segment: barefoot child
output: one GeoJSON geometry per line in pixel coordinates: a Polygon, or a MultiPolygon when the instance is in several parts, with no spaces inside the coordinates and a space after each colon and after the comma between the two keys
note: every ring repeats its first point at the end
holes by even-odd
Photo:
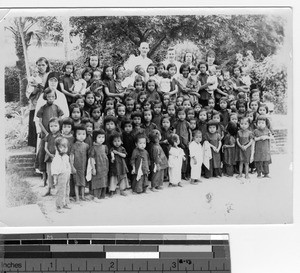
{"type": "Polygon", "coordinates": [[[79,195],[84,202],[85,200],[84,194],[86,183],[86,172],[88,155],[89,145],[84,142],[87,134],[86,129],[84,126],[81,125],[74,128],[74,134],[76,141],[72,147],[70,155],[71,170],[72,172],[75,185],[75,189],[76,201],[78,204],[79,200],[79,195]]]}
{"type": "Polygon", "coordinates": [[[68,140],[63,137],[58,137],[55,141],[56,153],[51,165],[51,172],[53,176],[53,183],[57,189],[57,193],[56,204],[57,212],[62,212],[62,208],[70,209],[69,205],[70,201],[69,199],[70,185],[69,185],[71,169],[68,153],[68,140]]]}
{"type": "Polygon", "coordinates": [[[111,145],[110,154],[111,161],[110,168],[109,191],[111,195],[112,196],[116,191],[117,187],[119,187],[120,191],[120,195],[124,196],[128,195],[124,192],[129,186],[128,180],[127,176],[128,170],[126,163],[127,152],[123,146],[121,135],[119,132],[114,132],[110,137],[110,143],[111,145]]]}
{"type": "Polygon", "coordinates": [[[201,143],[202,139],[202,134],[200,130],[195,130],[193,133],[193,139],[191,143],[189,145],[190,156],[191,160],[190,159],[191,173],[191,184],[196,184],[201,181],[201,171],[203,160],[203,148],[201,143]]]}
{"type": "Polygon", "coordinates": [[[163,189],[163,187],[164,173],[168,166],[168,161],[166,156],[162,148],[159,143],[161,139],[161,134],[159,130],[155,129],[150,132],[149,137],[151,144],[150,153],[151,169],[152,173],[151,180],[151,190],[154,191],[158,190],[163,189]]]}
{"type": "Polygon", "coordinates": [[[271,163],[270,146],[270,140],[272,137],[271,131],[267,127],[267,117],[262,115],[260,115],[257,119],[257,129],[254,130],[255,150],[254,155],[254,159],[257,171],[257,177],[259,178],[263,177],[261,175],[263,174],[265,178],[269,178],[269,164],[271,163]]]}
{"type": "Polygon", "coordinates": [[[181,183],[181,172],[182,164],[183,160],[186,160],[184,150],[179,147],[180,141],[180,137],[176,134],[172,134],[169,139],[169,142],[171,146],[169,153],[168,166],[169,164],[169,186],[182,186],[181,183]]]}
{"type": "Polygon", "coordinates": [[[103,144],[105,140],[105,131],[102,129],[93,131],[93,145],[90,151],[91,164],[92,168],[92,173],[91,188],[94,198],[96,202],[100,200],[105,198],[106,189],[108,184],[108,179],[109,163],[107,155],[108,155],[108,150],[107,146],[103,144]]]}
{"type": "Polygon", "coordinates": [[[133,152],[131,157],[132,173],[134,175],[132,185],[132,191],[135,193],[146,193],[146,190],[149,185],[148,184],[148,175],[150,171],[149,167],[150,165],[150,160],[149,155],[145,148],[146,148],[146,136],[142,133],[141,133],[136,136],[136,147],[133,152]]]}
{"type": "Polygon", "coordinates": [[[240,129],[237,134],[237,156],[236,160],[239,161],[239,175],[236,177],[241,179],[243,170],[243,166],[245,166],[245,178],[247,179],[251,178],[249,176],[249,166],[251,155],[251,148],[253,141],[253,134],[249,129],[249,122],[248,118],[242,118],[240,122],[240,129]]]}

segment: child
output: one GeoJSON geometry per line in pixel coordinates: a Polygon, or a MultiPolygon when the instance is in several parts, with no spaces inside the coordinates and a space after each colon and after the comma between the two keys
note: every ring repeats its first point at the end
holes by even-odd
{"type": "Polygon", "coordinates": [[[131,157],[132,173],[134,175],[132,185],[132,191],[135,193],[145,193],[147,192],[148,182],[148,175],[150,171],[149,166],[150,168],[150,160],[149,155],[145,148],[146,148],[146,136],[143,134],[138,134],[136,137],[136,147],[133,152],[131,157]]]}
{"type": "Polygon", "coordinates": [[[189,168],[188,163],[189,165],[188,154],[189,153],[188,146],[191,134],[190,127],[189,129],[189,124],[186,119],[186,115],[185,111],[183,107],[179,107],[177,110],[177,116],[178,120],[175,122],[174,126],[175,132],[180,138],[180,146],[183,150],[185,154],[186,160],[185,164],[183,164],[182,169],[182,178],[186,180],[188,179],[189,172],[189,168]]]}
{"type": "Polygon", "coordinates": [[[146,74],[146,78],[148,81],[151,80],[155,81],[156,85],[157,83],[158,85],[159,79],[157,76],[157,68],[155,64],[154,63],[150,63],[147,68],[146,72],[148,73],[148,75],[146,74]]]}
{"type": "Polygon", "coordinates": [[[133,134],[132,135],[133,128],[133,124],[131,120],[129,119],[124,119],[121,124],[122,133],[123,145],[127,153],[126,162],[128,170],[129,170],[128,175],[129,183],[133,182],[132,181],[132,168],[130,162],[133,151],[135,147],[135,138],[133,134]]]}
{"type": "Polygon", "coordinates": [[[230,122],[232,122],[238,125],[238,117],[237,113],[233,112],[234,113],[231,113],[229,117],[230,117],[230,122]]]}
{"type": "Polygon", "coordinates": [[[84,193],[86,184],[86,172],[88,155],[89,145],[84,142],[86,138],[87,133],[86,129],[82,124],[74,128],[74,134],[76,141],[72,147],[71,151],[70,156],[71,169],[75,185],[76,204],[79,202],[79,195],[81,196],[81,200],[85,201],[84,193]]]}
{"type": "Polygon", "coordinates": [[[240,129],[237,134],[237,156],[236,160],[239,161],[239,175],[236,177],[241,179],[243,171],[243,165],[245,168],[245,177],[246,179],[250,179],[249,174],[249,164],[251,161],[251,146],[253,142],[253,135],[251,131],[249,129],[249,122],[248,118],[242,118],[240,121],[240,129]]]}
{"type": "Polygon", "coordinates": [[[86,129],[87,132],[86,139],[83,141],[88,144],[90,148],[92,147],[93,143],[93,136],[94,124],[91,119],[87,118],[83,118],[81,122],[81,126],[82,124],[86,129]]]}
{"type": "Polygon", "coordinates": [[[133,114],[131,116],[133,123],[133,129],[132,133],[134,137],[135,136],[140,133],[144,133],[144,129],[142,127],[141,129],[142,121],[142,113],[137,111],[135,112],[133,112],[133,114]]]}
{"type": "Polygon", "coordinates": [[[177,96],[176,101],[176,107],[182,106],[184,98],[183,96],[177,96]]]}
{"type": "Polygon", "coordinates": [[[145,82],[143,80],[141,76],[137,76],[134,81],[133,86],[135,88],[130,88],[127,92],[127,97],[131,97],[132,98],[136,101],[138,98],[139,94],[143,91],[144,91],[145,86],[145,82]]]}
{"type": "Polygon", "coordinates": [[[197,120],[194,116],[194,118],[191,118],[189,121],[190,128],[191,132],[192,133],[197,130],[198,130],[197,125],[197,120]]]}
{"type": "Polygon", "coordinates": [[[74,72],[74,76],[73,85],[71,89],[72,93],[76,95],[75,97],[78,97],[85,94],[86,90],[87,83],[83,78],[82,80],[82,75],[80,70],[78,67],[74,72]]]}
{"type": "Polygon", "coordinates": [[[80,108],[78,104],[74,103],[72,104],[71,104],[69,108],[70,108],[70,116],[73,121],[74,125],[75,126],[76,126],[80,125],[83,112],[81,108],[80,108]]]}
{"type": "Polygon", "coordinates": [[[133,98],[129,97],[128,96],[125,100],[126,114],[126,118],[130,119],[131,118],[131,114],[134,112],[135,106],[135,100],[133,98]]]}
{"type": "Polygon", "coordinates": [[[151,101],[160,101],[161,99],[159,93],[157,92],[158,86],[155,80],[153,79],[151,79],[146,82],[146,86],[147,98],[151,101]]]}
{"type": "Polygon", "coordinates": [[[248,110],[245,114],[246,116],[249,120],[249,129],[253,132],[256,128],[256,126],[254,118],[254,112],[250,110],[248,110]]]}
{"type": "Polygon", "coordinates": [[[219,84],[218,88],[222,91],[229,96],[230,95],[234,95],[233,86],[234,85],[230,78],[230,71],[226,70],[224,70],[222,71],[223,75],[223,79],[219,84]]]}
{"type": "Polygon", "coordinates": [[[64,66],[63,64],[62,70],[64,73],[64,75],[60,78],[60,82],[59,83],[62,93],[65,94],[68,104],[69,105],[74,102],[73,101],[76,96],[77,95],[72,93],[72,88],[74,83],[73,79],[72,74],[74,71],[74,66],[72,62],[68,61],[64,66]]]}
{"type": "Polygon", "coordinates": [[[152,118],[153,114],[152,115],[152,110],[145,110],[143,113],[143,123],[140,127],[144,129],[144,134],[148,137],[151,131],[158,128],[157,127],[156,124],[152,122],[152,118]]]}
{"type": "Polygon", "coordinates": [[[95,201],[97,202],[101,199],[105,199],[106,190],[108,183],[108,174],[109,168],[108,153],[108,149],[106,145],[104,145],[105,139],[105,131],[101,129],[93,131],[93,146],[91,147],[89,156],[91,160],[92,172],[91,188],[95,201]]]}
{"type": "Polygon", "coordinates": [[[184,99],[182,106],[184,109],[191,108],[191,104],[190,99],[184,99]]]}
{"type": "Polygon", "coordinates": [[[142,91],[138,94],[137,99],[137,103],[143,105],[143,102],[147,99],[147,95],[146,91],[142,91]]]}
{"type": "Polygon", "coordinates": [[[48,135],[49,122],[51,118],[56,117],[62,117],[64,114],[60,107],[55,104],[54,102],[56,98],[56,93],[49,88],[46,88],[43,95],[43,99],[46,100],[46,104],[45,104],[39,109],[38,110],[36,115],[39,120],[39,125],[41,129],[40,137],[41,139],[40,147],[37,155],[38,167],[39,171],[43,173],[43,176],[44,186],[46,186],[47,177],[46,174],[46,165],[44,160],[45,158],[45,150],[44,146],[45,144],[44,139],[46,135],[48,135]]]}
{"type": "Polygon", "coordinates": [[[260,90],[258,89],[252,89],[250,92],[250,100],[253,101],[260,101],[260,90]]]}
{"type": "Polygon", "coordinates": [[[174,132],[173,127],[171,127],[171,124],[170,119],[168,116],[164,116],[161,121],[161,139],[160,144],[167,157],[168,158],[170,146],[168,140],[172,133],[173,134],[174,132]]]}
{"type": "Polygon", "coordinates": [[[215,108],[215,100],[213,98],[209,98],[208,101],[208,106],[210,110],[216,109],[215,108]]]}
{"type": "Polygon", "coordinates": [[[105,143],[108,147],[110,151],[110,146],[111,142],[109,141],[110,137],[115,131],[120,132],[120,130],[118,126],[117,125],[117,119],[115,117],[111,116],[105,116],[103,123],[103,127],[106,133],[106,141],[105,143]]]}
{"type": "Polygon", "coordinates": [[[90,117],[91,109],[95,102],[95,96],[93,92],[89,91],[87,91],[85,95],[85,104],[83,110],[86,113],[84,114],[90,117]]]}
{"type": "Polygon", "coordinates": [[[172,134],[169,139],[168,142],[170,143],[171,147],[169,151],[169,157],[168,161],[169,169],[168,167],[169,173],[169,186],[182,186],[181,181],[181,176],[182,162],[186,160],[185,154],[183,150],[179,147],[180,143],[180,139],[178,135],[176,134],[172,134]]]}
{"type": "Polygon", "coordinates": [[[214,110],[212,112],[212,120],[213,120],[218,123],[219,126],[218,127],[217,132],[221,135],[221,139],[223,139],[225,130],[224,126],[220,123],[221,119],[220,113],[218,111],[214,110]]]}
{"type": "Polygon", "coordinates": [[[153,115],[152,122],[155,123],[158,129],[161,130],[161,125],[162,113],[161,115],[162,107],[162,103],[159,101],[154,101],[153,104],[153,115]]]}
{"type": "Polygon", "coordinates": [[[236,137],[238,130],[237,124],[233,122],[229,122],[227,126],[227,132],[224,138],[224,140],[222,148],[223,156],[224,170],[225,176],[230,177],[232,177],[234,173],[234,169],[236,152],[236,137]]]}
{"type": "Polygon", "coordinates": [[[51,171],[51,164],[53,159],[55,155],[55,140],[61,135],[60,130],[60,126],[59,119],[55,117],[54,117],[49,120],[48,128],[50,133],[46,136],[45,141],[45,150],[46,154],[45,155],[46,169],[48,180],[48,190],[44,196],[52,195],[51,194],[51,190],[53,187],[53,179],[51,171]]]}
{"type": "Polygon", "coordinates": [[[207,119],[208,121],[207,111],[205,109],[201,109],[199,113],[199,117],[198,126],[197,124],[198,129],[202,132],[202,136],[206,136],[205,135],[207,131],[207,119]]]}
{"type": "Polygon", "coordinates": [[[152,101],[150,101],[147,97],[146,100],[143,101],[142,106],[142,110],[145,111],[153,109],[152,108],[152,101]]]}
{"type": "Polygon", "coordinates": [[[221,158],[220,154],[221,144],[221,136],[217,131],[218,127],[218,123],[216,121],[210,120],[207,124],[207,132],[204,140],[208,141],[211,148],[212,155],[212,159],[210,159],[210,167],[208,170],[205,166],[205,178],[209,178],[213,176],[219,178],[221,177],[221,158]]]}
{"type": "Polygon", "coordinates": [[[200,130],[195,130],[193,133],[193,139],[191,143],[189,145],[190,158],[191,158],[190,162],[191,170],[191,184],[196,184],[201,181],[201,171],[203,160],[203,148],[201,143],[202,139],[202,134],[200,130]]]}
{"type": "MultiPolygon", "coordinates": [[[[83,109],[85,104],[84,99],[84,98],[82,95],[81,97],[77,99],[75,103],[79,105],[80,109],[83,109]]],[[[84,116],[82,117],[86,117],[88,116],[84,116]]]]}
{"type": "Polygon", "coordinates": [[[94,71],[93,74],[92,82],[89,88],[89,92],[90,90],[95,96],[99,97],[99,102],[102,103],[104,99],[104,84],[101,79],[101,72],[99,71],[94,71]]]}
{"type": "Polygon", "coordinates": [[[207,79],[207,85],[208,83],[207,90],[208,94],[209,92],[210,97],[214,98],[215,97],[214,93],[217,89],[218,85],[218,80],[216,74],[216,70],[215,66],[211,66],[209,70],[209,75],[207,79]]]}
{"type": "Polygon", "coordinates": [[[42,78],[40,77],[39,76],[39,71],[37,65],[31,67],[31,75],[28,79],[28,85],[26,91],[27,97],[33,100],[33,98],[36,98],[37,100],[37,94],[35,94],[33,93],[36,87],[41,86],[43,82],[42,78]]]}
{"type": "Polygon", "coordinates": [[[270,146],[270,140],[272,137],[271,131],[267,128],[266,122],[267,120],[266,116],[261,115],[257,119],[257,129],[255,129],[253,133],[254,137],[255,144],[254,161],[256,166],[257,174],[257,178],[261,178],[262,173],[265,178],[270,178],[269,173],[269,164],[271,163],[270,146]]]}
{"type": "Polygon", "coordinates": [[[84,80],[85,80],[86,84],[86,88],[87,88],[91,85],[91,81],[93,74],[93,72],[91,68],[87,67],[85,68],[84,68],[81,75],[84,80]]]}
{"type": "Polygon", "coordinates": [[[121,124],[124,119],[125,119],[126,109],[125,105],[123,104],[118,104],[116,107],[117,121],[118,127],[121,128],[121,124]]]}
{"type": "Polygon", "coordinates": [[[53,176],[53,185],[55,185],[57,189],[57,193],[56,204],[57,212],[62,212],[62,208],[66,209],[70,209],[69,205],[70,203],[69,197],[70,187],[69,183],[70,179],[71,169],[68,153],[68,140],[62,137],[58,137],[55,141],[56,152],[51,165],[51,172],[53,176]]]}
{"type": "Polygon", "coordinates": [[[260,105],[257,112],[258,112],[258,115],[261,115],[266,117],[266,125],[267,127],[271,132],[273,135],[273,129],[269,118],[268,117],[269,109],[268,111],[268,106],[265,104],[260,104],[260,105]]]}
{"type": "Polygon", "coordinates": [[[170,103],[167,107],[167,113],[170,119],[171,124],[175,125],[173,124],[175,123],[177,119],[176,114],[176,108],[174,103],[170,103]]]}
{"type": "Polygon", "coordinates": [[[102,109],[101,105],[93,105],[91,108],[91,120],[93,124],[94,130],[99,130],[102,126],[103,122],[101,114],[101,109],[102,109]]]}
{"type": "Polygon", "coordinates": [[[166,169],[168,168],[168,161],[166,156],[161,146],[160,147],[161,133],[157,130],[152,130],[149,135],[150,143],[152,144],[150,150],[149,154],[150,156],[151,168],[150,168],[152,173],[151,178],[151,190],[155,192],[157,190],[163,189],[164,174],[166,169]]]}
{"type": "Polygon", "coordinates": [[[63,137],[68,140],[68,145],[67,154],[69,155],[71,148],[74,143],[74,136],[72,132],[73,130],[74,124],[73,120],[69,117],[67,117],[63,119],[61,123],[62,131],[61,133],[62,137],[63,137]]]}
{"type": "Polygon", "coordinates": [[[164,93],[163,96],[162,112],[163,115],[167,113],[167,108],[170,102],[170,95],[168,93],[164,93]]]}
{"type": "Polygon", "coordinates": [[[125,94],[125,92],[119,93],[118,94],[118,90],[116,88],[116,83],[114,77],[114,70],[112,66],[108,65],[105,65],[103,69],[102,77],[104,88],[104,92],[106,97],[110,97],[114,98],[118,101],[121,102],[121,101],[125,94]]]}
{"type": "Polygon", "coordinates": [[[199,118],[199,114],[202,108],[202,105],[200,103],[196,103],[194,106],[195,114],[195,116],[198,120],[199,118]]]}
{"type": "Polygon", "coordinates": [[[249,108],[253,111],[254,115],[254,120],[256,120],[258,115],[258,109],[260,105],[260,102],[256,100],[251,101],[253,100],[251,100],[249,104],[249,108]]]}
{"type": "Polygon", "coordinates": [[[226,98],[221,98],[219,102],[220,107],[220,111],[219,111],[221,118],[221,123],[224,127],[224,129],[227,125],[229,121],[229,112],[227,108],[228,106],[228,102],[226,98]]]}
{"type": "Polygon", "coordinates": [[[193,118],[195,118],[195,112],[193,108],[191,107],[189,108],[188,108],[184,111],[186,111],[186,114],[187,118],[185,118],[189,121],[193,118]]]}

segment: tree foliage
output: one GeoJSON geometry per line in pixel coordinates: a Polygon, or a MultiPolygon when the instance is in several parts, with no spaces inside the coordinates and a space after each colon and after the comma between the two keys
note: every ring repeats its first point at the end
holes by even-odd
{"type": "Polygon", "coordinates": [[[280,17],[260,15],[191,15],[189,16],[122,16],[116,17],[112,16],[108,17],[104,16],[100,17],[71,17],[70,22],[74,29],[74,32],[83,36],[82,45],[82,50],[87,54],[95,50],[99,51],[105,63],[110,58],[115,62],[123,62],[132,54],[138,55],[138,48],[141,42],[145,41],[150,44],[150,48],[149,57],[156,61],[161,60],[164,56],[168,46],[176,44],[181,41],[186,40],[192,41],[198,45],[200,50],[204,52],[211,48],[215,50],[219,60],[226,62],[233,61],[234,57],[237,52],[244,53],[248,50],[252,51],[255,58],[263,58],[276,52],[277,46],[283,42],[284,34],[284,20],[280,17]]]}

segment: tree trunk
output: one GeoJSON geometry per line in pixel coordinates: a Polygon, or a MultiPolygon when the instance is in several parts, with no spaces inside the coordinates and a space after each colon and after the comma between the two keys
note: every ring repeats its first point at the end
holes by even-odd
{"type": "Polygon", "coordinates": [[[65,61],[69,61],[70,59],[70,30],[69,17],[67,16],[65,16],[61,18],[62,22],[63,32],[64,50],[65,61]]]}
{"type": "Polygon", "coordinates": [[[16,63],[16,67],[17,67],[19,71],[18,75],[20,87],[19,93],[20,95],[19,101],[21,106],[25,106],[28,102],[26,95],[27,80],[26,69],[25,61],[24,50],[22,43],[20,34],[18,33],[19,34],[15,37],[16,39],[15,43],[16,49],[16,54],[18,58],[18,60],[16,63]]]}

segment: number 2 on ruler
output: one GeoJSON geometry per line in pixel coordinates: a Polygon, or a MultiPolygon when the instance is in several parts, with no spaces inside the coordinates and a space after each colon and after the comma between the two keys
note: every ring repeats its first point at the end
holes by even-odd
{"type": "Polygon", "coordinates": [[[115,268],[115,264],[112,260],[112,262],[110,262],[110,266],[109,269],[115,269],[114,266],[115,268]]]}

